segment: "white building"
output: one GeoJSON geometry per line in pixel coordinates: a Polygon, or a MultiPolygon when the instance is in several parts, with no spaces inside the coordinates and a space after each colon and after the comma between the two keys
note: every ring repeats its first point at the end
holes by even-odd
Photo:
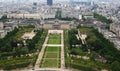
{"type": "Polygon", "coordinates": [[[50,14],[46,13],[48,14],[41,14],[41,17],[44,19],[55,18],[55,14],[50,14]]]}
{"type": "Polygon", "coordinates": [[[4,38],[7,34],[8,33],[3,30],[0,30],[0,38],[4,38]]]}
{"type": "Polygon", "coordinates": [[[116,32],[116,35],[120,37],[120,23],[114,23],[110,25],[110,30],[114,32],[115,34],[116,32]]]}
{"type": "Polygon", "coordinates": [[[2,18],[2,16],[4,15],[0,14],[0,18],[2,18]]]}
{"type": "Polygon", "coordinates": [[[40,19],[42,17],[38,14],[9,14],[8,13],[7,18],[29,18],[27,19],[31,18],[36,19],[40,19]]]}
{"type": "Polygon", "coordinates": [[[70,17],[68,18],[75,18],[79,19],[80,18],[80,14],[78,12],[66,11],[62,11],[62,16],[61,14],[62,18],[70,17]]]}
{"type": "Polygon", "coordinates": [[[79,20],[82,20],[82,15],[79,15],[79,20]]]}

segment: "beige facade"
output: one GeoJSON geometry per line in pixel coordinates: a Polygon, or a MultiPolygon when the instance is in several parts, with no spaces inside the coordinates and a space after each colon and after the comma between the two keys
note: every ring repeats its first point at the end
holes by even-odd
{"type": "Polygon", "coordinates": [[[61,27],[61,29],[70,29],[74,28],[74,25],[72,24],[62,24],[61,27]]]}
{"type": "Polygon", "coordinates": [[[75,27],[74,24],[42,24],[35,26],[38,28],[51,29],[71,29],[75,27]]]}
{"type": "Polygon", "coordinates": [[[44,24],[43,23],[42,28],[47,29],[51,29],[52,25],[50,24],[44,24]]]}
{"type": "Polygon", "coordinates": [[[2,30],[4,26],[2,21],[1,23],[0,21],[0,30],[2,30]]]}
{"type": "Polygon", "coordinates": [[[38,14],[9,14],[8,13],[7,18],[31,18],[36,19],[40,19],[41,16],[38,14]]]}
{"type": "Polygon", "coordinates": [[[110,30],[114,32],[116,35],[120,37],[120,24],[118,23],[114,23],[116,24],[111,24],[110,26],[110,30]]]}
{"type": "Polygon", "coordinates": [[[8,33],[3,30],[1,30],[0,33],[0,38],[4,38],[6,35],[8,33]]]}

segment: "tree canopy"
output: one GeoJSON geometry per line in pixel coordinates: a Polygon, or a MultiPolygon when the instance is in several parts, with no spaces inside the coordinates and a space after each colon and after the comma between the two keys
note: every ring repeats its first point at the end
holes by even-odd
{"type": "Polygon", "coordinates": [[[108,19],[105,17],[96,13],[94,13],[94,18],[96,18],[101,21],[106,23],[109,24],[113,22],[111,19],[108,19]]]}

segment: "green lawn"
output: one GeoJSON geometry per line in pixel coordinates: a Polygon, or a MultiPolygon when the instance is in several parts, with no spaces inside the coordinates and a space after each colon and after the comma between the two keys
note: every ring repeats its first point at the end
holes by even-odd
{"type": "Polygon", "coordinates": [[[60,57],[59,59],[60,53],[60,47],[46,47],[45,54],[44,52],[44,57],[41,63],[41,66],[39,67],[45,68],[43,67],[50,68],[58,68],[60,65],[60,57]]]}
{"type": "MultiPolygon", "coordinates": [[[[58,47],[46,47],[42,61],[40,65],[40,67],[45,68],[59,68],[60,66],[60,49],[62,48],[58,47]]],[[[61,44],[61,35],[59,34],[51,34],[49,35],[48,44],[61,44]]]]}
{"type": "MultiPolygon", "coordinates": [[[[100,69],[98,70],[103,69],[108,69],[109,70],[110,69],[110,65],[107,63],[103,63],[99,61],[95,61],[91,59],[86,60],[78,58],[66,56],[68,55],[66,54],[73,50],[74,52],[74,50],[78,52],[76,53],[79,53],[80,56],[86,56],[90,57],[90,53],[89,55],[88,53],[83,51],[79,48],[73,48],[69,50],[70,44],[67,42],[69,42],[68,35],[67,31],[65,31],[64,36],[65,40],[64,38],[65,48],[66,50],[65,51],[66,57],[65,58],[66,66],[69,67],[81,70],[82,71],[96,71],[96,69],[100,69]]],[[[93,28],[80,27],[79,29],[82,34],[87,34],[87,36],[88,36],[86,40],[88,44],[88,41],[90,43],[94,43],[97,39],[98,41],[98,39],[94,32],[93,33],[93,28]]]]}
{"type": "Polygon", "coordinates": [[[61,47],[46,47],[46,52],[59,52],[60,48],[61,47]]]}
{"type": "Polygon", "coordinates": [[[48,44],[61,44],[61,35],[59,34],[50,34],[49,37],[48,44]]]}
{"type": "Polygon", "coordinates": [[[43,59],[41,67],[44,68],[58,68],[59,66],[59,60],[57,59],[43,59]]]}
{"type": "Polygon", "coordinates": [[[59,53],[45,53],[45,58],[59,58],[59,53]]]}

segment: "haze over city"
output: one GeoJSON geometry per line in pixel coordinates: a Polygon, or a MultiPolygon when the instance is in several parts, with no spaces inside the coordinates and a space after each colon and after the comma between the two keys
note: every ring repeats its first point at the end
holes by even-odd
{"type": "Polygon", "coordinates": [[[63,0],[0,0],[0,71],[120,71],[120,1],[118,0],[63,0]]]}
{"type": "MultiPolygon", "coordinates": [[[[27,2],[25,1],[30,2],[46,2],[46,0],[0,0],[0,2],[27,2]]],[[[89,3],[89,1],[102,2],[115,2],[116,3],[120,1],[118,0],[113,0],[115,1],[111,0],[72,0],[70,1],[88,1],[89,3]]],[[[57,2],[69,2],[70,0],[52,0],[56,3],[57,2]]]]}

